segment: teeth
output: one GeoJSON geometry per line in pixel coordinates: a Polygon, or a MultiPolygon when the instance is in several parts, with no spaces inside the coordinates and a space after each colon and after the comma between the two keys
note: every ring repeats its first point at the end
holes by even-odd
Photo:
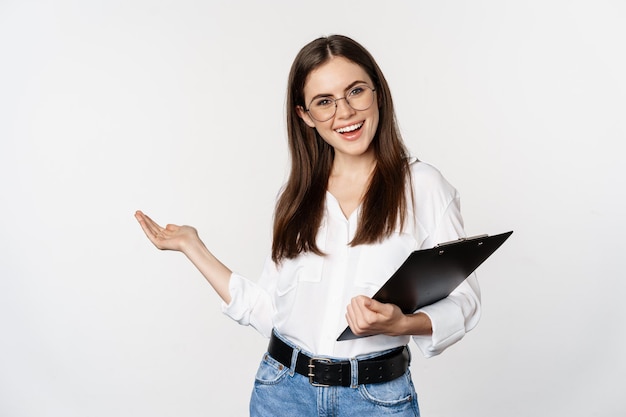
{"type": "Polygon", "coordinates": [[[359,123],[352,125],[341,128],[336,130],[336,132],[341,133],[345,133],[354,131],[362,127],[363,123],[359,123]]]}

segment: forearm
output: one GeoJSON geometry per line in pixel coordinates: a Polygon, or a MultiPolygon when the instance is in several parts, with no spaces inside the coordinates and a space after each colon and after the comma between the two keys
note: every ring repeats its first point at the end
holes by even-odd
{"type": "Polygon", "coordinates": [[[404,315],[403,319],[399,320],[392,330],[393,331],[389,334],[394,336],[405,335],[417,336],[418,335],[423,336],[432,335],[432,324],[429,316],[421,312],[417,313],[404,315]]]}
{"type": "Polygon", "coordinates": [[[182,251],[201,273],[218,294],[226,303],[230,303],[231,299],[229,288],[229,283],[232,271],[217,259],[206,247],[200,239],[193,241],[186,245],[182,251]]]}

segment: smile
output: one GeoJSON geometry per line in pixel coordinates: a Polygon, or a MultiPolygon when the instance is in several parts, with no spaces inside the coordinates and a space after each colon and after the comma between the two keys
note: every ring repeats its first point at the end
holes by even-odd
{"type": "Polygon", "coordinates": [[[364,123],[362,122],[351,125],[334,130],[338,133],[347,133],[355,131],[359,129],[363,126],[364,123]]]}

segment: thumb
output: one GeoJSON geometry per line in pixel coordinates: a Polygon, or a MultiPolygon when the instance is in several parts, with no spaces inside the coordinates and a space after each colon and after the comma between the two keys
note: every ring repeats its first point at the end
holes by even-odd
{"type": "Polygon", "coordinates": [[[367,309],[377,314],[388,317],[393,314],[395,309],[399,308],[393,304],[381,302],[373,299],[369,299],[369,301],[367,305],[367,309]]]}
{"type": "Polygon", "coordinates": [[[381,308],[383,304],[371,298],[367,297],[368,298],[365,298],[363,302],[363,306],[370,310],[374,312],[380,312],[381,308]]]}

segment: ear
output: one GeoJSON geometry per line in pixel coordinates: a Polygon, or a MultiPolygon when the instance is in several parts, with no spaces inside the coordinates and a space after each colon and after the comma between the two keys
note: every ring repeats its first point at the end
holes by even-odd
{"type": "Polygon", "coordinates": [[[302,106],[296,106],[296,111],[298,115],[309,127],[314,128],[315,124],[313,120],[308,113],[309,112],[306,112],[302,106]]]}

